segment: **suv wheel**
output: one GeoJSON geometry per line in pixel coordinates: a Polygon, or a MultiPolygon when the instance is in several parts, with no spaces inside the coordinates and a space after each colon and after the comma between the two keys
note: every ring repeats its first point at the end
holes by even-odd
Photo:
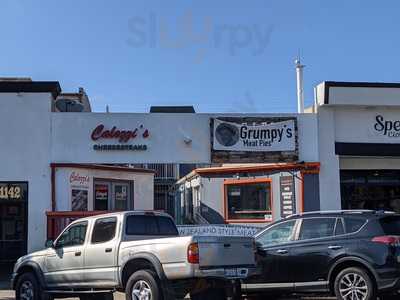
{"type": "Polygon", "coordinates": [[[353,267],[345,269],[338,274],[335,280],[334,287],[336,297],[340,300],[370,300],[374,299],[375,293],[375,289],[372,280],[366,271],[360,268],[353,267]]]}
{"type": "Polygon", "coordinates": [[[23,273],[19,278],[16,285],[16,300],[41,300],[42,298],[42,294],[40,290],[41,290],[38,282],[34,274],[30,273],[23,273]]]}
{"type": "Polygon", "coordinates": [[[160,293],[159,286],[156,279],[156,275],[153,271],[149,270],[142,270],[138,271],[131,275],[127,283],[125,292],[127,300],[160,300],[160,293]]]}

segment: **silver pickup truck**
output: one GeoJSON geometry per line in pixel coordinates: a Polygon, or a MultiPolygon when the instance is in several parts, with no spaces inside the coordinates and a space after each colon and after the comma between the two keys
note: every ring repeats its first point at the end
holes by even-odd
{"type": "Polygon", "coordinates": [[[115,213],[80,219],[73,222],[63,231],[55,241],[48,241],[46,249],[22,257],[16,262],[12,277],[12,286],[16,293],[16,300],[39,300],[76,296],[83,300],[92,299],[111,299],[115,291],[125,292],[127,300],[139,300],[180,299],[190,292],[191,299],[224,299],[228,291],[239,285],[238,280],[249,277],[256,272],[255,262],[254,243],[253,238],[231,237],[202,237],[190,236],[180,237],[172,218],[167,214],[155,212],[142,212],[135,211],[115,213]]]}

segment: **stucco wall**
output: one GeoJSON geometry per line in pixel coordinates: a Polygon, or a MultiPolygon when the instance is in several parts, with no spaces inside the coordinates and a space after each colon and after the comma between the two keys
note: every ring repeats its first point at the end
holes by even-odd
{"type": "Polygon", "coordinates": [[[335,153],[335,114],[332,108],[321,106],[318,112],[318,123],[319,129],[318,136],[320,159],[321,164],[320,169],[320,206],[321,210],[336,210],[341,209],[341,205],[339,163],[339,158],[335,153]]]}
{"type": "Polygon", "coordinates": [[[51,120],[50,110],[51,106],[51,94],[43,93],[22,93],[18,95],[14,93],[0,93],[0,122],[2,143],[1,144],[1,156],[0,181],[28,181],[28,251],[32,251],[43,247],[46,236],[46,224],[45,211],[51,209],[50,198],[50,178],[51,120]]]}
{"type": "MultiPolygon", "coordinates": [[[[229,116],[225,114],[146,114],[124,113],[52,113],[52,162],[94,163],[210,163],[210,118],[220,116],[229,116]],[[100,124],[104,124],[107,129],[116,126],[120,129],[134,129],[140,125],[149,130],[150,136],[145,139],[139,137],[131,142],[139,144],[146,144],[148,148],[144,151],[95,151],[92,146],[97,143],[91,140],[91,132],[100,124]],[[192,143],[185,143],[184,139],[191,139],[192,143]]],[[[298,115],[294,114],[263,114],[251,115],[245,116],[262,116],[266,117],[281,116],[298,116],[299,152],[299,160],[304,161],[318,161],[317,122],[317,115],[309,114],[298,115]]],[[[101,141],[108,144],[118,143],[114,140],[101,141]]]]}

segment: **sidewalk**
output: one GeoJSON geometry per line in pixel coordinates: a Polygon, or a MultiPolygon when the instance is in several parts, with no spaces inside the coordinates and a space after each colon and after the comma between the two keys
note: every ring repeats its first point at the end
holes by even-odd
{"type": "Polygon", "coordinates": [[[13,268],[13,263],[4,263],[0,264],[0,291],[4,289],[9,289],[10,287],[10,281],[11,275],[13,268]]]}
{"type": "MultiPolygon", "coordinates": [[[[13,291],[5,290],[0,290],[0,300],[15,300],[15,295],[13,291]]],[[[334,300],[335,298],[323,296],[324,297],[307,297],[301,298],[303,300],[323,300],[321,299],[328,300],[334,300]]],[[[116,293],[115,295],[114,293],[114,299],[117,300],[125,300],[125,298],[124,294],[120,293],[116,293]]],[[[300,300],[301,299],[300,298],[290,297],[292,298],[282,298],[278,300],[300,300]]],[[[80,300],[77,298],[67,298],[69,299],[64,299],[67,300],[80,300]]]]}
{"type": "MultiPolygon", "coordinates": [[[[0,290],[0,300],[15,300],[15,295],[14,291],[4,290],[0,290]]],[[[117,294],[114,294],[114,299],[117,300],[125,300],[125,298],[124,294],[119,293],[115,293],[117,294]]],[[[64,299],[67,300],[79,300],[79,298],[67,298],[69,299],[64,299]]]]}
{"type": "Polygon", "coordinates": [[[13,291],[1,290],[0,291],[0,300],[13,300],[15,299],[15,295],[13,291]]]}

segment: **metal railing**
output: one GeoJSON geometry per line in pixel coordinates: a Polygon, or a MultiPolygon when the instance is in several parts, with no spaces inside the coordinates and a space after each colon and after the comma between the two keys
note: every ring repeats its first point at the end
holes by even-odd
{"type": "Polygon", "coordinates": [[[170,163],[164,163],[166,164],[158,163],[146,163],[142,164],[132,164],[131,166],[135,167],[140,168],[150,169],[155,171],[155,179],[164,179],[177,180],[179,177],[178,170],[179,166],[178,164],[170,163]]]}

